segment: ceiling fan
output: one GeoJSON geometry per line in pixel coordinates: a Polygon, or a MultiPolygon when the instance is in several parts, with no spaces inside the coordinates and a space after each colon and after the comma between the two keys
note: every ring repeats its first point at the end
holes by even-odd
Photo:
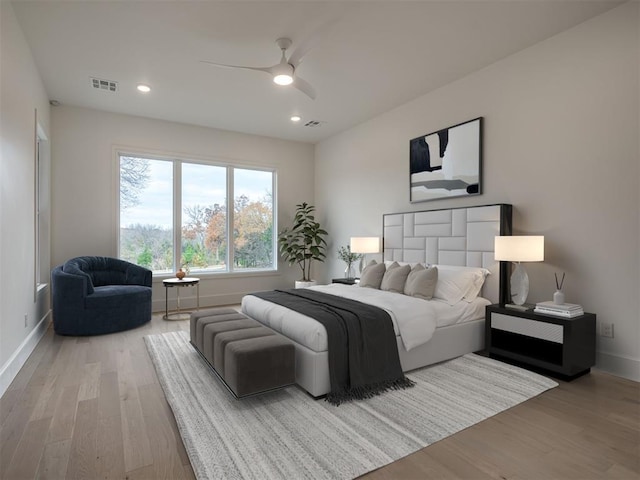
{"type": "Polygon", "coordinates": [[[300,64],[304,55],[308,52],[310,45],[302,45],[295,50],[287,60],[286,55],[286,51],[292,45],[292,41],[288,38],[280,38],[276,40],[277,46],[281,49],[282,55],[279,63],[270,67],[257,67],[234,65],[224,64],[201,60],[201,62],[219,67],[245,69],[265,72],[272,76],[275,84],[282,85],[291,85],[305,94],[313,100],[316,96],[315,89],[306,81],[299,77],[296,73],[296,69],[300,64]]]}

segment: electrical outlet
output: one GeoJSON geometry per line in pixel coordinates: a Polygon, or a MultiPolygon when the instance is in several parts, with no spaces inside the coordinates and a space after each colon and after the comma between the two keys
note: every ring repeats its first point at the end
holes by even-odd
{"type": "Polygon", "coordinates": [[[25,313],[24,316],[24,327],[26,328],[28,325],[28,314],[25,313]]]}
{"type": "Polygon", "coordinates": [[[614,324],[612,323],[601,323],[600,326],[600,335],[604,337],[614,338],[614,324]]]}

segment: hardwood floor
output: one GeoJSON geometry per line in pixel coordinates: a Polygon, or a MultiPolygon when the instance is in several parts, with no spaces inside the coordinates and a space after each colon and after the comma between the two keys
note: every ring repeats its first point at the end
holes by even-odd
{"type": "MultiPolygon", "coordinates": [[[[95,337],[60,337],[49,330],[0,401],[0,479],[63,478],[99,479],[181,479],[194,477],[172,413],[166,401],[144,343],[143,335],[179,329],[188,330],[188,322],[166,322],[157,314],[149,324],[127,332],[95,337]]],[[[560,386],[526,402],[363,477],[369,480],[438,478],[443,479],[582,479],[593,478],[640,479],[640,384],[599,372],[594,372],[571,383],[559,382],[560,386]]]]}

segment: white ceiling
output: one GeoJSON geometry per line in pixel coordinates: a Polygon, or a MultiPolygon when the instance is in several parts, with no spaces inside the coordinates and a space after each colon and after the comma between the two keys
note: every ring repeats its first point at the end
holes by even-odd
{"type": "Polygon", "coordinates": [[[599,14],[621,3],[615,0],[443,1],[330,2],[298,1],[281,2],[107,1],[17,1],[12,4],[30,46],[50,99],[66,104],[280,138],[314,143],[400,105],[599,14]],[[317,95],[315,102],[293,88],[276,86],[264,72],[218,68],[203,64],[200,60],[255,66],[270,66],[280,61],[275,39],[289,36],[296,45],[313,37],[328,24],[316,47],[309,52],[296,72],[315,87],[317,95]],[[119,91],[115,94],[91,88],[89,77],[119,81],[119,91]],[[143,96],[134,89],[139,82],[152,85],[152,92],[143,96]],[[308,120],[327,122],[315,128],[302,126],[308,120]],[[298,113],[304,121],[294,125],[288,117],[298,113]]]}

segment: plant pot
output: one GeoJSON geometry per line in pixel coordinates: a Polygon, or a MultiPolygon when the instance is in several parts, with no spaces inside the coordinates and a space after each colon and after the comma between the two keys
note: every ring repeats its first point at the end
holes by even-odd
{"type": "Polygon", "coordinates": [[[317,285],[317,281],[313,280],[309,281],[295,281],[295,288],[305,288],[317,285]]]}

